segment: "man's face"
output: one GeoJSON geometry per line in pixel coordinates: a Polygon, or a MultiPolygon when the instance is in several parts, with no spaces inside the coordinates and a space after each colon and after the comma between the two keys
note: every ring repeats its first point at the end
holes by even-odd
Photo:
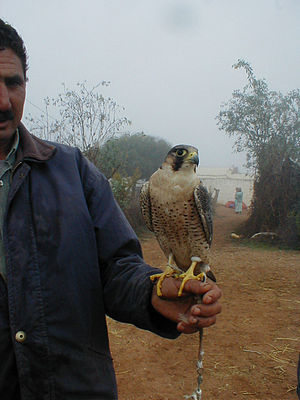
{"type": "Polygon", "coordinates": [[[0,50],[0,148],[4,146],[10,143],[20,122],[22,117],[26,91],[26,87],[22,65],[20,59],[12,50],[7,48],[8,49],[0,50]]]}

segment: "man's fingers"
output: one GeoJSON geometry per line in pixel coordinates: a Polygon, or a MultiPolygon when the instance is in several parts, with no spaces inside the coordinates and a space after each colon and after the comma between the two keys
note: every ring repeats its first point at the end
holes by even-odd
{"type": "Polygon", "coordinates": [[[184,288],[183,293],[189,294],[192,293],[195,295],[203,295],[203,300],[205,296],[207,298],[205,302],[211,303],[217,300],[221,297],[221,291],[217,285],[209,280],[207,282],[203,283],[197,280],[192,279],[187,281],[184,288]]]}
{"type": "Polygon", "coordinates": [[[202,299],[202,303],[207,304],[211,304],[216,302],[221,298],[222,294],[222,293],[218,286],[215,285],[211,290],[204,294],[203,298],[202,299]]]}
{"type": "Polygon", "coordinates": [[[157,311],[170,320],[177,321],[177,328],[179,332],[188,333],[195,333],[201,328],[208,327],[215,324],[217,314],[221,312],[221,306],[218,301],[221,296],[221,291],[216,284],[208,279],[205,283],[195,280],[188,280],[185,285],[182,297],[178,297],[178,291],[182,281],[171,277],[165,279],[162,284],[162,298],[157,295],[156,287],[153,288],[152,301],[152,305],[157,311]],[[203,301],[199,304],[197,303],[197,297],[201,296],[203,301]]]}
{"type": "MultiPolygon", "coordinates": [[[[192,295],[199,295],[203,296],[202,302],[205,304],[210,304],[215,302],[220,298],[222,293],[218,286],[213,282],[208,279],[206,283],[201,282],[197,280],[191,279],[186,282],[183,290],[183,294],[182,298],[192,295]]],[[[170,278],[166,278],[163,282],[162,287],[162,293],[163,297],[171,299],[178,299],[178,292],[182,281],[179,279],[170,278]]]]}
{"type": "Polygon", "coordinates": [[[182,333],[187,334],[191,334],[196,332],[200,330],[199,329],[198,326],[194,325],[187,324],[183,322],[181,322],[177,324],[177,330],[182,333]]]}
{"type": "Polygon", "coordinates": [[[216,316],[211,316],[213,317],[202,318],[198,318],[198,320],[197,324],[198,328],[203,328],[211,326],[215,324],[216,322],[216,316]]]}
{"type": "Polygon", "coordinates": [[[186,324],[194,325],[200,327],[206,327],[211,325],[215,323],[217,314],[221,311],[219,307],[205,308],[203,307],[200,313],[200,314],[192,312],[190,316],[187,319],[187,321],[182,321],[187,323],[186,324]]]}
{"type": "Polygon", "coordinates": [[[192,333],[196,332],[201,328],[209,327],[216,323],[216,316],[220,313],[222,308],[220,304],[217,301],[216,303],[207,305],[201,304],[196,304],[192,306],[188,315],[181,316],[181,321],[178,323],[177,328],[180,332],[185,333],[192,333]]]}
{"type": "Polygon", "coordinates": [[[204,318],[200,317],[195,320],[197,321],[193,323],[179,322],[177,326],[178,331],[189,334],[189,333],[193,333],[198,332],[200,328],[204,328],[209,327],[215,324],[216,322],[216,316],[211,316],[213,317],[208,317],[204,318]]]}
{"type": "Polygon", "coordinates": [[[220,304],[218,302],[211,304],[207,305],[203,304],[197,304],[192,306],[191,311],[191,316],[194,317],[210,317],[218,314],[221,312],[222,308],[221,304],[220,304]]]}
{"type": "Polygon", "coordinates": [[[193,293],[191,294],[198,295],[196,294],[202,295],[211,290],[213,286],[209,283],[204,283],[200,281],[193,279],[189,279],[185,284],[183,291],[184,293],[188,294],[193,293]]]}

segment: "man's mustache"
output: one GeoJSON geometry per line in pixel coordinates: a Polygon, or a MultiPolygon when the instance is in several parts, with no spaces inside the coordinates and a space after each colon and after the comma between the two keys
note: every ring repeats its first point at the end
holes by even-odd
{"type": "Polygon", "coordinates": [[[9,110],[5,111],[0,111],[0,122],[3,122],[7,120],[12,120],[14,119],[14,115],[12,111],[13,110],[9,110]]]}

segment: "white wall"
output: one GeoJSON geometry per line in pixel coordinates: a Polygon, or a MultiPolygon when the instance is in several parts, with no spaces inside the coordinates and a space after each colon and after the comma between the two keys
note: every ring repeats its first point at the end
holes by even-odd
{"type": "Polygon", "coordinates": [[[240,179],[208,178],[201,178],[202,181],[207,188],[207,189],[212,191],[215,188],[220,190],[218,198],[218,203],[225,204],[227,201],[234,200],[235,188],[238,187],[242,188],[243,194],[243,200],[246,205],[249,206],[252,198],[253,185],[253,181],[249,181],[240,179]]]}
{"type": "Polygon", "coordinates": [[[215,188],[220,190],[218,198],[218,203],[225,204],[227,201],[234,200],[235,191],[236,187],[240,187],[243,192],[243,200],[246,205],[249,206],[251,202],[253,191],[253,179],[247,175],[236,173],[231,173],[230,169],[220,168],[210,168],[200,167],[197,172],[201,179],[201,180],[208,190],[213,191],[214,187],[215,188]]]}

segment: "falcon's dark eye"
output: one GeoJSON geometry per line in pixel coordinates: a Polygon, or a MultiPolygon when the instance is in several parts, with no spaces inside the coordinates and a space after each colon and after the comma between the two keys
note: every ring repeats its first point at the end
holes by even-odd
{"type": "Polygon", "coordinates": [[[177,156],[182,157],[187,153],[187,151],[183,149],[178,149],[177,151],[176,149],[176,154],[177,156]]]}

